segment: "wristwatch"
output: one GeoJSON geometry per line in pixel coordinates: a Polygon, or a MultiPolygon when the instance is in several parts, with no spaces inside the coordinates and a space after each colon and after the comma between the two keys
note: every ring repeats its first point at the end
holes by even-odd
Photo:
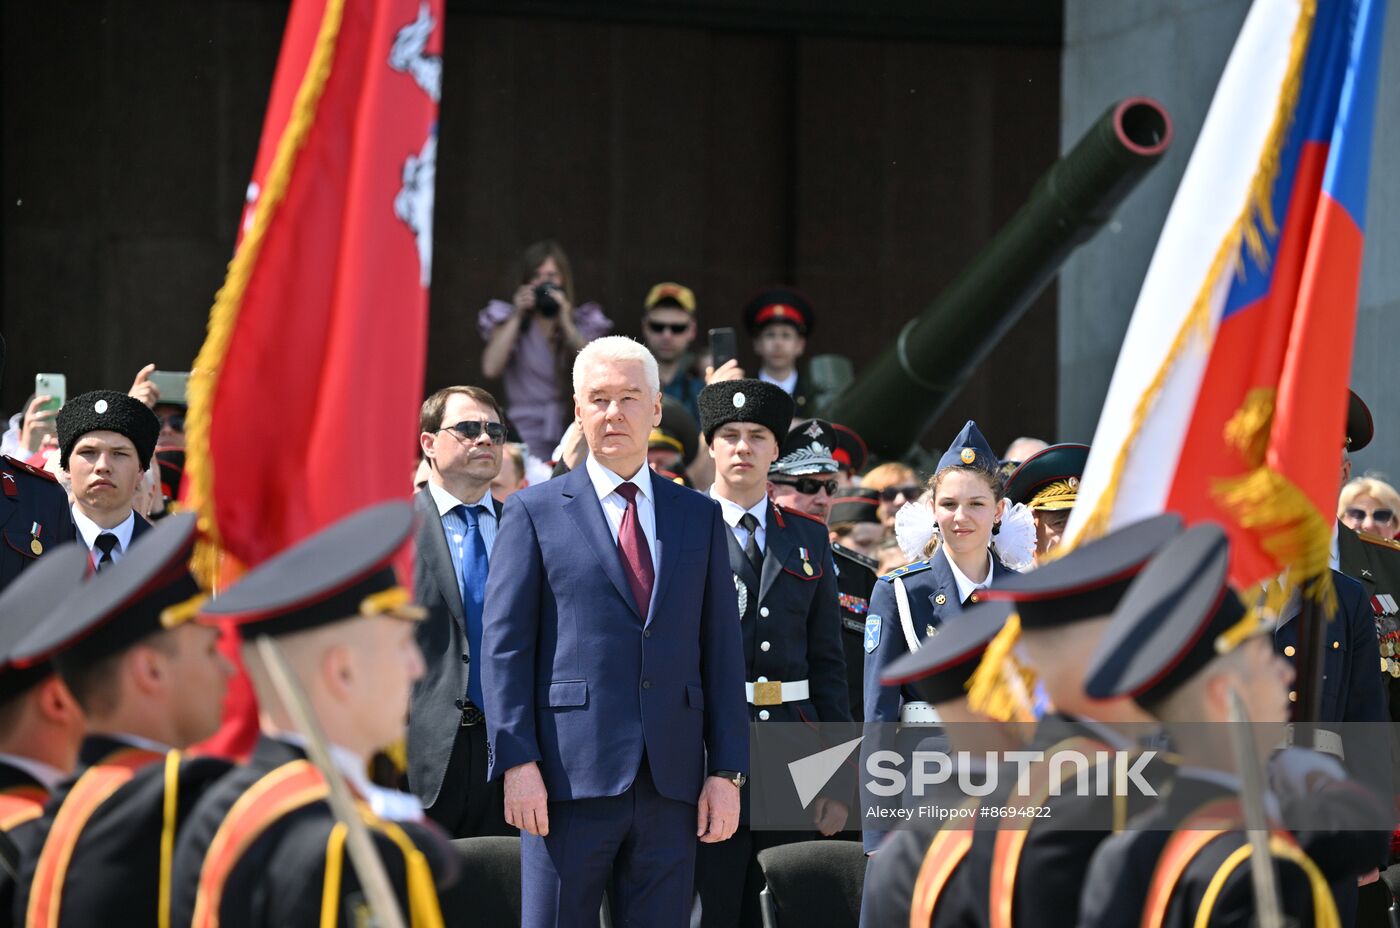
{"type": "Polygon", "coordinates": [[[712,771],[711,776],[721,777],[731,782],[737,789],[742,789],[747,780],[747,776],[741,772],[722,770],[712,771]]]}

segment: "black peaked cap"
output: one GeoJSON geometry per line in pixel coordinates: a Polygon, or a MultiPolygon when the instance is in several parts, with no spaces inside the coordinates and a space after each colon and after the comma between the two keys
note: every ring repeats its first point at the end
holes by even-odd
{"type": "Polygon", "coordinates": [[[936,636],[926,640],[918,651],[905,654],[885,668],[881,678],[882,685],[889,686],[913,685],[922,699],[930,703],[947,702],[965,695],[967,682],[975,671],[983,653],[1016,608],[1012,602],[982,602],[966,610],[954,621],[944,626],[936,636]]]}
{"type": "Polygon", "coordinates": [[[0,596],[0,704],[19,695],[40,682],[54,671],[47,661],[34,662],[25,667],[15,666],[14,660],[19,644],[52,614],[56,606],[80,585],[90,566],[88,551],[80,544],[68,543],[49,550],[7,586],[0,596]]]}
{"type": "MultiPolygon", "coordinates": [[[[1150,701],[1170,694],[1233,645],[1221,635],[1240,624],[1247,611],[1228,583],[1229,545],[1224,531],[1214,523],[1200,523],[1171,542],[1157,555],[1130,588],[1099,645],[1086,676],[1085,692],[1097,700],[1125,696],[1150,701]]],[[[1269,629],[1262,621],[1257,627],[1247,628],[1238,641],[1269,629]]]]}
{"type": "Polygon", "coordinates": [[[412,535],[415,519],[411,503],[396,501],[372,505],[338,521],[258,566],[217,598],[208,602],[200,612],[201,618],[233,622],[247,635],[284,635],[369,614],[391,614],[417,618],[420,612],[406,607],[403,601],[388,600],[381,606],[374,605],[374,597],[400,589],[392,561],[412,535]]]}
{"type": "Polygon", "coordinates": [[[1146,566],[1153,556],[1182,531],[1182,519],[1175,514],[1168,513],[1130,524],[1029,572],[1015,575],[982,592],[983,598],[989,600],[1010,600],[1017,603],[1021,626],[1026,629],[1058,627],[1112,613],[1133,580],[1146,566]]]}

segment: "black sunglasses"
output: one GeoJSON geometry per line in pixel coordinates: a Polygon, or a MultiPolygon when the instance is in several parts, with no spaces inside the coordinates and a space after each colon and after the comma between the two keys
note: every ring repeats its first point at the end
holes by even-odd
{"type": "Polygon", "coordinates": [[[464,440],[471,441],[477,440],[482,433],[483,427],[488,438],[493,442],[498,443],[504,440],[506,434],[504,424],[493,422],[462,420],[452,425],[444,427],[441,431],[451,430],[464,440]]]}
{"type": "Polygon", "coordinates": [[[802,495],[814,495],[825,489],[828,495],[834,496],[839,488],[838,480],[834,479],[819,480],[813,477],[802,477],[790,480],[773,480],[774,483],[795,488],[802,495]]]}
{"type": "Polygon", "coordinates": [[[183,431],[185,427],[185,415],[175,414],[161,417],[160,420],[163,427],[166,427],[174,431],[183,431]]]}
{"type": "Polygon", "coordinates": [[[661,334],[669,331],[673,335],[683,335],[689,327],[690,323],[668,323],[657,321],[648,321],[647,325],[650,331],[656,334],[661,334]]]}
{"type": "Polygon", "coordinates": [[[921,489],[918,485],[908,485],[906,486],[897,486],[887,487],[880,491],[880,496],[881,500],[888,503],[893,503],[901,494],[908,500],[912,500],[917,497],[921,489]]]}
{"type": "Polygon", "coordinates": [[[1375,522],[1382,523],[1390,522],[1393,518],[1395,514],[1393,510],[1388,508],[1379,508],[1370,513],[1363,509],[1359,508],[1347,508],[1346,515],[1350,518],[1357,521],[1364,521],[1369,515],[1375,522]]]}

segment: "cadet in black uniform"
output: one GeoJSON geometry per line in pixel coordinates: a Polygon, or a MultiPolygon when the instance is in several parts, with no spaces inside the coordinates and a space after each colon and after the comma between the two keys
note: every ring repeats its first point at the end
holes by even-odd
{"type": "MultiPolygon", "coordinates": [[[[985,903],[963,890],[968,882],[960,878],[961,862],[970,848],[978,818],[946,815],[950,809],[976,808],[958,788],[952,776],[937,795],[923,797],[922,808],[944,816],[921,814],[909,829],[893,832],[868,864],[862,904],[861,924],[871,926],[909,926],[913,910],[919,925],[965,925],[985,917],[985,903]]],[[[917,652],[900,657],[887,668],[885,680],[889,685],[910,687],[938,713],[945,726],[952,752],[967,752],[970,782],[986,781],[985,754],[1020,748],[1011,726],[997,725],[968,706],[966,686],[984,652],[1014,609],[1008,602],[987,602],[972,607],[917,652]]]]}
{"type": "MultiPolygon", "coordinates": [[[[710,491],[731,530],[727,537],[743,633],[747,696],[754,722],[850,722],[850,717],[840,636],[835,572],[824,522],[770,502],[766,493],[770,465],[780,458],[779,435],[785,435],[793,413],[792,399],[777,386],[751,379],[719,382],[706,387],[699,396],[703,432],[715,463],[715,481],[710,491]]],[[[764,884],[755,858],[761,849],[813,835],[750,830],[747,826],[753,802],[763,802],[762,781],[748,784],[741,795],[741,823],[733,838],[718,844],[701,844],[696,867],[697,908],[692,924],[722,926],[759,925],[758,895],[764,884]]],[[[826,836],[842,829],[849,811],[837,800],[821,797],[813,802],[814,826],[826,836]]],[[[803,460],[810,469],[835,471],[826,446],[804,447],[803,460]]]]}
{"type": "MultiPolygon", "coordinates": [[[[787,287],[776,287],[763,290],[754,296],[744,308],[744,324],[754,340],[754,349],[760,360],[758,379],[781,387],[793,399],[796,417],[809,416],[809,382],[800,367],[800,359],[805,350],[807,336],[814,327],[815,313],[809,300],[797,290],[787,287]]],[[[786,429],[775,434],[785,435],[786,429]]]]}
{"type": "MultiPolygon", "coordinates": [[[[1005,509],[997,459],[974,422],[968,421],[940,460],[929,486],[935,496],[931,503],[916,502],[909,505],[922,509],[926,537],[901,539],[907,553],[917,545],[926,557],[880,578],[872,594],[865,627],[864,722],[928,725],[938,719],[912,691],[880,684],[886,666],[899,657],[914,650],[982,596],[982,590],[999,584],[1016,574],[994,551],[993,538],[1005,509]]],[[[867,853],[875,851],[885,832],[866,828],[864,845],[867,853]]],[[[872,737],[862,743],[862,756],[886,744],[872,737]]]]}
{"type": "Polygon", "coordinates": [[[1065,443],[1049,446],[1035,453],[1019,464],[1007,479],[1005,494],[1011,505],[1022,504],[1032,511],[1037,531],[1036,563],[1059,545],[1077,498],[1077,490],[1090,449],[1086,444],[1065,443]]]}
{"type": "Polygon", "coordinates": [[[15,874],[20,864],[19,848],[32,842],[39,819],[51,792],[73,771],[85,722],[70,694],[47,661],[20,668],[11,663],[14,648],[83,578],[86,564],[80,548],[70,544],[49,556],[0,594],[0,925],[11,925],[15,874]]]}
{"type": "MultiPolygon", "coordinates": [[[[355,797],[408,925],[470,924],[457,856],[442,832],[426,819],[413,796],[371,786],[364,771],[371,755],[402,736],[410,688],[424,667],[412,624],[424,615],[397,581],[392,561],[412,536],[414,517],[410,504],[395,502],[373,506],[332,525],[258,567],[205,608],[200,620],[235,623],[248,643],[265,634],[276,638],[317,716],[338,769],[355,797]]],[[[262,708],[264,730],[249,763],[220,780],[199,802],[179,840],[173,877],[172,925],[235,928],[250,926],[367,925],[373,923],[352,862],[346,857],[345,828],[330,812],[323,775],[311,764],[253,645],[247,644],[242,654],[262,708]]]]}
{"type": "MultiPolygon", "coordinates": [[[[1228,540],[1218,525],[1204,522],[1176,539],[1162,551],[1129,591],[1097,648],[1086,679],[1085,691],[1095,699],[1131,698],[1163,723],[1180,757],[1174,784],[1163,800],[1126,830],[1104,842],[1096,852],[1084,889],[1079,924],[1086,927],[1248,925],[1259,911],[1250,879],[1250,858],[1239,853],[1247,846],[1227,693],[1237,691],[1256,730],[1250,733],[1262,768],[1290,711],[1286,695],[1293,670],[1270,648],[1271,621],[1246,608],[1227,584],[1228,540]]],[[[1388,817],[1385,804],[1348,782],[1336,760],[1295,746],[1273,758],[1272,790],[1283,803],[1283,822],[1295,824],[1302,813],[1314,826],[1299,839],[1277,827],[1269,838],[1284,913],[1298,924],[1337,925],[1337,911],[1328,882],[1350,883],[1372,867],[1388,836],[1360,830],[1388,817]]]]}
{"type": "Polygon", "coordinates": [[[834,539],[831,545],[837,576],[837,584],[842,630],[841,636],[845,660],[849,694],[853,718],[864,718],[863,672],[864,668],[864,631],[871,595],[877,580],[877,563],[873,557],[842,544],[837,536],[842,529],[848,527],[851,532],[882,529],[878,514],[879,496],[877,491],[856,487],[851,487],[838,491],[844,494],[832,500],[828,516],[828,526],[834,539]]]}
{"type": "MultiPolygon", "coordinates": [[[[193,513],[165,519],[122,559],[84,582],[50,612],[14,650],[14,661],[22,666],[51,659],[88,719],[89,733],[81,745],[77,773],[54,793],[31,842],[25,845],[15,904],[16,918],[31,926],[168,925],[168,889],[176,833],[200,792],[231,765],[215,758],[184,758],[179,750],[212,735],[218,725],[230,668],[216,649],[217,633],[189,622],[203,598],[186,565],[196,537],[193,513]]],[[[81,544],[53,554],[87,560],[81,544]]]]}
{"type": "MultiPolygon", "coordinates": [[[[1110,730],[1105,723],[1148,720],[1126,700],[1094,702],[1082,690],[1083,672],[1098,637],[1124,593],[1154,555],[1182,531],[1179,517],[1165,515],[1129,525],[1034,571],[1011,578],[986,593],[989,602],[1013,601],[1027,657],[1041,673],[1047,694],[1056,705],[1039,721],[1027,750],[1049,753],[1056,747],[1077,743],[1087,754],[1097,750],[1135,751],[1136,746],[1123,732],[1110,730]]],[[[951,880],[932,898],[921,899],[943,924],[1061,926],[1075,922],[1079,890],[1092,851],[1127,813],[1107,799],[1066,794],[1028,804],[1050,806],[1050,818],[1007,822],[1009,827],[976,833],[951,880]],[[1011,864],[993,869],[993,860],[999,855],[1011,864]]],[[[892,863],[893,872],[906,874],[903,882],[883,881],[882,892],[911,898],[910,866],[892,863]]],[[[903,859],[919,851],[908,837],[897,835],[890,847],[903,859]]],[[[999,792],[984,801],[991,806],[1011,805],[1006,793],[1012,777],[1004,777],[999,792]]],[[[1169,777],[1169,770],[1157,765],[1143,775],[1158,785],[1169,777]]],[[[890,665],[901,679],[919,664],[890,665]]]]}

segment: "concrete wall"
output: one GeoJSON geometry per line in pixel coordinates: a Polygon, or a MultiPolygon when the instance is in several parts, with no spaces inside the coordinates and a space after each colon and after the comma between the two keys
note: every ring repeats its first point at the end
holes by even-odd
{"type": "MultiPolygon", "coordinates": [[[[1120,209],[1116,222],[1078,252],[1061,273],[1059,288],[1059,437],[1064,440],[1090,440],[1129,319],[1161,228],[1230,51],[1248,9],[1248,0],[1066,0],[1062,86],[1062,147],[1068,147],[1111,102],[1142,93],[1160,100],[1172,114],[1177,135],[1171,153],[1120,209]]],[[[1400,176],[1387,168],[1400,148],[1400,16],[1393,8],[1386,26],[1367,221],[1367,236],[1352,383],[1373,409],[1377,434],[1373,445],[1354,456],[1357,470],[1378,470],[1400,480],[1400,389],[1395,384],[1396,358],[1400,348],[1400,263],[1393,258],[1400,249],[1400,176]]]]}

